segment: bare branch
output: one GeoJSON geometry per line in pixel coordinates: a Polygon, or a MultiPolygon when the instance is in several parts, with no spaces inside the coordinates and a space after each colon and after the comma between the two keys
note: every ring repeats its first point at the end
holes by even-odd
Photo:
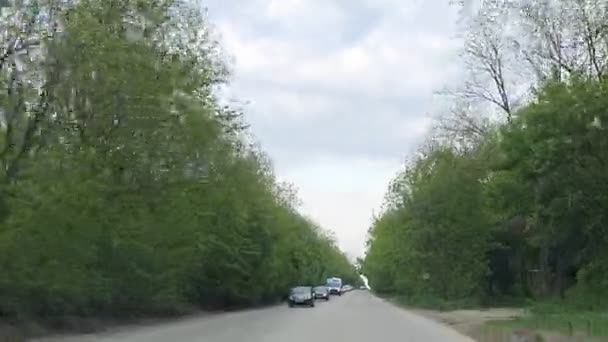
{"type": "Polygon", "coordinates": [[[481,10],[477,16],[471,22],[464,50],[463,58],[469,72],[469,76],[462,90],[453,93],[465,99],[486,102],[496,106],[504,113],[508,122],[512,121],[513,113],[513,97],[510,92],[506,74],[508,61],[506,45],[507,38],[502,34],[503,26],[500,20],[496,20],[496,15],[501,15],[501,6],[497,5],[481,10]]]}

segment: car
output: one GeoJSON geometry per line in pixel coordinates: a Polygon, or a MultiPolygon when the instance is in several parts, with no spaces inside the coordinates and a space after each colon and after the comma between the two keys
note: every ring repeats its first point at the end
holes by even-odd
{"type": "Polygon", "coordinates": [[[311,307],[315,307],[315,295],[312,286],[298,286],[291,289],[289,294],[288,303],[288,307],[293,307],[297,305],[306,305],[311,307]]]}
{"type": "Polygon", "coordinates": [[[350,285],[347,284],[342,287],[342,292],[349,292],[353,290],[353,287],[350,285]]]}
{"type": "Polygon", "coordinates": [[[329,288],[325,286],[318,286],[313,289],[314,293],[316,299],[323,299],[327,301],[330,299],[329,288]]]}

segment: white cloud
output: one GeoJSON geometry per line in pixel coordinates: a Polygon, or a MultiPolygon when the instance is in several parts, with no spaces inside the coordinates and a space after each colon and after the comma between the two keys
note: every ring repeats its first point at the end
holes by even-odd
{"type": "Polygon", "coordinates": [[[288,16],[292,16],[296,15],[301,12],[306,8],[307,0],[270,0],[266,11],[267,15],[271,18],[280,18],[288,16]]]}
{"type": "MultiPolygon", "coordinates": [[[[432,91],[449,77],[450,70],[440,66],[441,62],[438,57],[449,51],[451,45],[449,40],[443,40],[439,37],[415,36],[401,37],[389,31],[378,30],[371,33],[364,39],[357,44],[339,51],[331,55],[302,63],[294,72],[286,75],[304,83],[316,83],[328,88],[369,96],[394,98],[408,94],[424,94],[432,91]]],[[[278,82],[286,81],[279,78],[278,82]]]]}
{"type": "Polygon", "coordinates": [[[357,158],[353,159],[341,158],[334,159],[326,158],[320,158],[305,166],[284,171],[285,179],[294,182],[298,187],[300,195],[303,199],[302,212],[315,218],[323,227],[333,230],[336,234],[340,247],[352,258],[360,256],[363,249],[367,231],[371,222],[372,212],[379,209],[383,202],[386,187],[401,165],[399,161],[392,161],[357,158]]]}
{"type": "Polygon", "coordinates": [[[234,56],[232,91],[238,98],[251,101],[246,113],[254,131],[275,162],[279,176],[295,183],[304,202],[302,210],[324,226],[336,232],[340,246],[352,256],[361,255],[373,208],[379,208],[389,180],[398,170],[406,153],[412,153],[430,126],[431,120],[427,114],[434,109],[432,92],[458,77],[458,65],[455,58],[460,42],[453,39],[457,9],[450,9],[445,1],[411,0],[242,0],[238,2],[209,0],[210,19],[216,24],[226,50],[234,56]]]}
{"type": "Polygon", "coordinates": [[[425,133],[430,129],[433,119],[429,116],[425,116],[423,117],[416,117],[404,120],[400,122],[393,126],[393,134],[398,138],[414,137],[417,139],[423,137],[425,133]]]}
{"type": "Polygon", "coordinates": [[[282,28],[292,33],[301,34],[301,33],[310,35],[316,33],[327,32],[330,28],[334,33],[346,24],[346,13],[333,2],[329,1],[307,0],[268,0],[265,8],[265,12],[268,18],[274,21],[282,28]]]}
{"type": "Polygon", "coordinates": [[[220,39],[226,49],[235,59],[235,71],[237,71],[236,78],[252,77],[264,79],[279,69],[286,69],[290,67],[294,61],[294,57],[303,53],[302,49],[287,42],[264,37],[257,37],[254,39],[249,39],[243,36],[233,24],[223,21],[221,21],[215,24],[220,35],[220,39]]]}
{"type": "MultiPolygon", "coordinates": [[[[280,39],[264,36],[250,38],[248,28],[241,30],[231,22],[224,21],[217,24],[227,49],[236,57],[236,79],[255,78],[279,85],[298,84],[368,96],[385,97],[397,97],[413,93],[426,94],[457,75],[456,65],[449,63],[451,58],[455,56],[455,48],[461,43],[451,37],[430,31],[417,29],[408,31],[405,23],[416,18],[403,17],[393,13],[377,26],[369,29],[364,36],[352,43],[325,51],[314,49],[310,45],[316,43],[293,39],[280,39]]],[[[270,8],[276,8],[270,12],[286,14],[285,20],[289,21],[295,16],[309,17],[316,21],[317,16],[306,13],[313,10],[319,13],[327,13],[333,2],[327,2],[322,10],[304,4],[299,0],[288,0],[301,6],[274,5],[276,1],[271,2],[270,8]],[[280,9],[284,6],[290,10],[280,9]]],[[[411,15],[418,14],[412,11],[411,15]]]]}
{"type": "Polygon", "coordinates": [[[259,120],[270,121],[275,121],[279,113],[284,120],[299,121],[305,121],[316,120],[328,116],[337,109],[335,99],[325,93],[300,91],[281,87],[273,87],[269,88],[261,83],[256,89],[243,89],[240,93],[247,93],[245,99],[251,103],[250,109],[255,110],[256,115],[259,120]]]}

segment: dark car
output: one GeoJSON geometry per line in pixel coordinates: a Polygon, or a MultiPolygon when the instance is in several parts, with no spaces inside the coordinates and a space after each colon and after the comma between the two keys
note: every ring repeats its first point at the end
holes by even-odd
{"type": "Polygon", "coordinates": [[[320,299],[324,299],[327,301],[328,301],[330,297],[329,290],[330,289],[325,286],[318,286],[313,289],[315,297],[316,298],[320,299]]]}
{"type": "Polygon", "coordinates": [[[291,289],[288,300],[289,307],[292,307],[296,305],[306,305],[311,307],[315,307],[315,297],[314,292],[312,287],[308,286],[299,286],[291,289]]]}

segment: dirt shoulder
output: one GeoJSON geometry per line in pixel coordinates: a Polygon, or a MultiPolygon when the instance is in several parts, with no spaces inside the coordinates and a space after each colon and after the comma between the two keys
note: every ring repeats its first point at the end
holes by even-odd
{"type": "Polygon", "coordinates": [[[524,309],[508,308],[496,308],[473,310],[438,311],[423,309],[410,309],[408,310],[417,314],[442,323],[480,342],[540,341],[555,342],[584,342],[607,341],[608,339],[596,337],[590,337],[577,331],[571,336],[567,336],[554,331],[538,331],[524,328],[508,327],[501,328],[487,324],[488,322],[505,321],[517,318],[525,318],[527,314],[524,309]]]}
{"type": "Polygon", "coordinates": [[[526,312],[522,309],[510,308],[489,308],[491,309],[470,310],[440,311],[421,309],[409,309],[413,312],[423,316],[445,324],[466,335],[475,338],[479,338],[485,324],[490,321],[503,320],[507,320],[524,316],[526,312]]]}

